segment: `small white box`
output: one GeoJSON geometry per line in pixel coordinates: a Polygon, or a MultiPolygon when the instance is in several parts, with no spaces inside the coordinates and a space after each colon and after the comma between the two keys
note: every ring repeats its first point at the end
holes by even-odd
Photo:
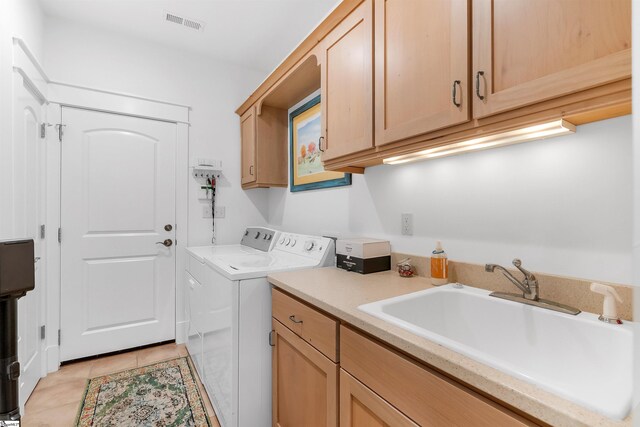
{"type": "Polygon", "coordinates": [[[364,259],[391,255],[390,242],[386,240],[367,238],[350,238],[348,239],[338,239],[337,242],[336,253],[364,259]]]}

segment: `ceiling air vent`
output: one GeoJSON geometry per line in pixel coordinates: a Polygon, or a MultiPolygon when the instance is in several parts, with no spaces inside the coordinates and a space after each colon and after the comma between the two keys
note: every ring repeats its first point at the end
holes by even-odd
{"type": "Polygon", "coordinates": [[[205,25],[203,22],[188,18],[180,16],[176,14],[164,11],[165,21],[180,25],[187,28],[198,31],[203,31],[205,25]]]}

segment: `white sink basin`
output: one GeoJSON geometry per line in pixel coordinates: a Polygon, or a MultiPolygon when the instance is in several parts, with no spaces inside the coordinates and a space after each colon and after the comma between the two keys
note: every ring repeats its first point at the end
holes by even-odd
{"type": "Polygon", "coordinates": [[[359,306],[360,310],[512,375],[534,384],[553,393],[614,419],[624,419],[631,409],[632,395],[632,324],[612,325],[597,320],[597,315],[585,313],[574,316],[491,297],[487,291],[465,286],[461,289],[447,285],[359,306]]]}

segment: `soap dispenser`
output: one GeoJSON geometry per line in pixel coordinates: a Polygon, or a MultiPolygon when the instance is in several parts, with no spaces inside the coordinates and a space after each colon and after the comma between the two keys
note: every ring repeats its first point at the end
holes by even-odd
{"type": "Polygon", "coordinates": [[[591,284],[590,288],[593,292],[604,295],[604,299],[602,313],[598,319],[603,322],[617,324],[623,324],[618,315],[616,304],[616,300],[620,303],[624,302],[613,287],[595,282],[591,284]]]}
{"type": "Polygon", "coordinates": [[[448,260],[447,255],[443,250],[441,242],[437,240],[435,250],[432,252],[430,265],[431,267],[431,281],[433,285],[438,286],[448,283],[448,260]]]}

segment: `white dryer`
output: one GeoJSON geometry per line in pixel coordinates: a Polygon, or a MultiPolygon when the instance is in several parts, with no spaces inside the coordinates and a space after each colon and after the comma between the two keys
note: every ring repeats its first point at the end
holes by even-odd
{"type": "Polygon", "coordinates": [[[270,229],[252,228],[247,230],[240,245],[199,247],[187,248],[187,289],[190,296],[189,300],[190,328],[187,346],[214,406],[221,425],[225,427],[266,427],[271,425],[271,348],[269,344],[269,334],[271,330],[271,296],[270,285],[265,277],[273,272],[335,265],[335,248],[332,240],[328,238],[287,233],[279,233],[270,229]]]}

